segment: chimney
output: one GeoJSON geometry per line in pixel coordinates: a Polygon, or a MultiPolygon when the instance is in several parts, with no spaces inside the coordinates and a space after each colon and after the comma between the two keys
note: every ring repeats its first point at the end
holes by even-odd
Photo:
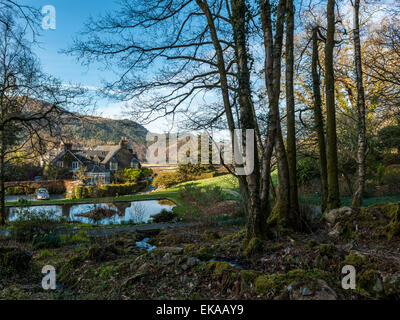
{"type": "Polygon", "coordinates": [[[121,148],[126,149],[128,149],[128,139],[126,137],[122,137],[119,144],[121,148]]]}
{"type": "Polygon", "coordinates": [[[70,150],[68,151],[72,150],[72,144],[70,143],[63,143],[63,147],[64,151],[67,151],[70,150]]]}

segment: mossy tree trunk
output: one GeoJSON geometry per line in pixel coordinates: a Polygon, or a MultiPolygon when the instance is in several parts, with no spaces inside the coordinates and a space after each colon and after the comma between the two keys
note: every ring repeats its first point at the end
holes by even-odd
{"type": "Polygon", "coordinates": [[[354,0],[354,21],[353,32],[354,42],[355,64],[357,91],[357,108],[358,120],[357,124],[358,130],[358,149],[357,153],[358,171],[356,190],[353,195],[352,204],[353,207],[361,207],[362,203],[362,198],[364,190],[365,180],[365,168],[366,144],[366,124],[365,120],[366,112],[363,79],[362,61],[361,50],[359,18],[359,14],[360,0],[354,0]]]}
{"type": "MultiPolygon", "coordinates": [[[[250,74],[248,68],[248,59],[246,43],[246,19],[247,9],[243,1],[235,1],[231,0],[231,4],[234,14],[232,21],[234,31],[235,43],[238,47],[235,52],[237,57],[239,88],[240,119],[242,129],[255,129],[256,120],[251,101],[250,82],[250,74]]],[[[248,217],[248,230],[249,237],[253,237],[264,238],[267,233],[266,219],[268,215],[268,211],[261,210],[259,188],[260,180],[260,176],[259,162],[256,160],[255,163],[254,172],[248,176],[237,176],[241,192],[246,205],[246,209],[248,217]]],[[[220,78],[220,86],[223,98],[224,106],[232,141],[234,144],[234,132],[235,126],[230,99],[227,76],[227,72],[222,48],[214,21],[214,17],[208,5],[207,1],[200,0],[196,0],[196,2],[206,17],[209,31],[216,54],[217,58],[217,65],[220,78]]],[[[257,158],[257,144],[255,141],[255,160],[257,158]]],[[[238,147],[233,144],[235,150],[238,147]]],[[[241,139],[245,142],[247,140],[241,139]]]]}
{"type": "Polygon", "coordinates": [[[286,100],[287,122],[287,154],[289,174],[290,184],[290,205],[293,212],[297,213],[299,209],[298,200],[297,180],[296,159],[296,140],[295,117],[295,108],[294,85],[294,20],[295,8],[293,4],[293,0],[287,0],[286,25],[286,100]]]}
{"type": "Polygon", "coordinates": [[[333,58],[335,42],[335,0],[328,0],[327,7],[327,29],[325,51],[325,75],[326,97],[327,127],[327,142],[328,144],[327,149],[328,191],[327,210],[331,210],[340,207],[338,171],[337,137],[336,130],[335,90],[334,71],[334,56],[333,58]]]}
{"type": "Polygon", "coordinates": [[[292,227],[295,219],[293,213],[290,209],[290,189],[289,168],[286,151],[284,146],[280,121],[279,102],[281,86],[281,70],[282,52],[286,6],[286,0],[280,0],[276,9],[276,14],[275,25],[273,28],[272,19],[271,1],[260,0],[259,2],[263,32],[265,55],[265,80],[269,104],[269,111],[267,141],[263,156],[262,191],[262,201],[269,198],[269,182],[271,159],[274,148],[277,157],[278,173],[278,185],[274,207],[268,219],[269,226],[276,226],[280,229],[287,229],[292,227]],[[273,30],[276,32],[273,37],[273,30]]]}
{"type": "Polygon", "coordinates": [[[319,155],[319,160],[321,180],[321,196],[322,194],[321,209],[323,213],[327,207],[328,189],[327,167],[326,146],[324,128],[324,122],[322,112],[322,104],[320,84],[320,75],[318,70],[319,62],[319,48],[318,44],[319,40],[318,35],[318,28],[314,26],[312,33],[312,41],[313,45],[312,56],[312,68],[313,90],[313,110],[314,116],[315,128],[317,135],[319,155]]]}

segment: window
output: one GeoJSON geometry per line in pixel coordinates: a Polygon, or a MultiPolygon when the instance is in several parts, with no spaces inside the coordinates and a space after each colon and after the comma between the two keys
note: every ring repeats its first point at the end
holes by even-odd
{"type": "Polygon", "coordinates": [[[73,161],[72,164],[72,170],[74,171],[78,170],[79,166],[79,165],[78,161],[73,161]]]}
{"type": "Polygon", "coordinates": [[[131,164],[131,168],[137,168],[135,169],[139,168],[139,166],[138,162],[134,161],[132,161],[131,164]]]}
{"type": "Polygon", "coordinates": [[[61,168],[63,168],[63,161],[57,161],[57,166],[61,168]]]}
{"type": "Polygon", "coordinates": [[[110,162],[110,169],[111,171],[115,171],[118,170],[118,163],[116,162],[110,162]]]}

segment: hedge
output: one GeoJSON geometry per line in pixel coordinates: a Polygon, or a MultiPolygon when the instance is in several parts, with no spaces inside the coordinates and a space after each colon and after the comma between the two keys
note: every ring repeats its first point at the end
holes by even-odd
{"type": "Polygon", "coordinates": [[[135,183],[117,184],[113,184],[94,186],[79,186],[75,187],[72,197],[76,199],[95,198],[110,197],[125,195],[136,193],[145,189],[148,187],[148,180],[143,180],[145,181],[140,181],[135,183]]]}
{"type": "Polygon", "coordinates": [[[60,181],[62,182],[56,181],[58,182],[54,182],[43,184],[37,183],[39,184],[28,185],[10,186],[5,188],[5,194],[8,195],[33,195],[35,194],[37,189],[42,188],[46,188],[50,194],[62,194],[66,192],[66,188],[65,187],[64,182],[60,181]]]}

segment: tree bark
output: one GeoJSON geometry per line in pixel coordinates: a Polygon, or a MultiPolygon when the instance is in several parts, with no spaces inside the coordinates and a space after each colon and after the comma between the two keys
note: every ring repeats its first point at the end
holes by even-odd
{"type": "MultiPolygon", "coordinates": [[[[252,102],[250,79],[250,73],[248,67],[247,36],[247,23],[246,21],[247,9],[245,1],[239,0],[231,0],[232,15],[231,20],[233,31],[235,46],[235,54],[237,62],[237,76],[239,85],[238,92],[238,100],[240,108],[240,121],[242,130],[248,129],[256,131],[255,121],[252,102]]],[[[255,133],[253,142],[254,148],[254,170],[246,176],[247,180],[251,212],[249,218],[248,238],[258,237],[265,238],[267,234],[266,218],[265,212],[261,211],[260,204],[260,171],[258,159],[257,135],[255,133]]],[[[246,150],[246,139],[243,134],[242,139],[243,150],[246,150]]]]}
{"type": "Polygon", "coordinates": [[[322,194],[321,209],[323,213],[327,207],[328,189],[327,166],[326,147],[325,137],[324,130],[324,122],[322,112],[322,104],[320,84],[320,75],[318,71],[319,60],[318,41],[318,30],[316,26],[312,32],[312,41],[313,45],[312,58],[312,68],[313,90],[313,110],[314,114],[315,128],[317,135],[319,155],[319,159],[321,180],[321,196],[322,194]]]}
{"type": "Polygon", "coordinates": [[[353,30],[354,42],[355,64],[357,91],[357,110],[358,120],[357,124],[358,130],[358,148],[357,152],[358,172],[356,190],[353,196],[352,203],[352,207],[361,207],[365,181],[365,168],[366,144],[366,128],[365,117],[366,115],[365,98],[363,79],[362,61],[361,50],[360,29],[359,24],[359,14],[360,0],[354,0],[354,25],[353,30]]]}
{"type": "Polygon", "coordinates": [[[266,148],[264,148],[262,172],[262,189],[261,193],[262,201],[262,205],[269,196],[269,181],[271,160],[273,149],[275,148],[277,158],[278,174],[278,184],[276,200],[268,222],[270,226],[277,226],[280,230],[286,229],[293,225],[295,218],[290,209],[290,195],[289,170],[286,152],[283,141],[280,121],[279,104],[281,81],[281,70],[282,48],[286,7],[286,0],[280,0],[277,7],[277,14],[275,30],[275,37],[272,36],[273,32],[271,14],[271,6],[269,0],[260,0],[261,18],[264,38],[265,60],[265,80],[267,92],[269,100],[269,117],[266,148]]]}
{"type": "Polygon", "coordinates": [[[287,153],[290,184],[290,205],[293,212],[297,213],[299,209],[298,200],[297,180],[296,159],[296,140],[295,117],[294,79],[294,18],[295,8],[293,4],[293,0],[287,0],[286,27],[286,99],[287,121],[287,153]]]}
{"type": "Polygon", "coordinates": [[[331,210],[340,207],[338,172],[337,138],[336,131],[336,121],[335,98],[335,82],[334,78],[333,55],[335,42],[335,0],[328,0],[327,9],[327,32],[325,50],[325,72],[326,92],[327,126],[328,143],[327,152],[328,185],[328,193],[327,210],[331,210]]]}
{"type": "MultiPolygon", "coordinates": [[[[244,18],[246,7],[238,1],[232,1],[232,6],[237,7],[237,17],[233,24],[237,34],[235,37],[241,48],[236,50],[236,55],[238,56],[239,82],[240,96],[239,94],[241,113],[241,125],[242,129],[249,128],[255,128],[254,124],[256,120],[253,117],[253,108],[251,104],[250,87],[250,75],[248,70],[245,31],[244,18]]],[[[250,177],[242,176],[238,176],[241,193],[246,203],[246,207],[248,216],[248,237],[257,237],[264,238],[267,232],[267,229],[265,212],[260,210],[259,179],[259,165],[256,159],[253,173],[250,177]]],[[[234,136],[234,131],[235,127],[230,100],[226,68],[222,48],[217,33],[212,14],[209,8],[207,1],[196,0],[196,2],[205,15],[209,29],[214,48],[216,50],[221,86],[225,111],[227,118],[229,129],[231,133],[232,143],[235,141],[234,136]]],[[[257,159],[257,143],[255,143],[255,154],[254,158],[257,159]]],[[[235,150],[238,146],[232,145],[235,150]]]]}

